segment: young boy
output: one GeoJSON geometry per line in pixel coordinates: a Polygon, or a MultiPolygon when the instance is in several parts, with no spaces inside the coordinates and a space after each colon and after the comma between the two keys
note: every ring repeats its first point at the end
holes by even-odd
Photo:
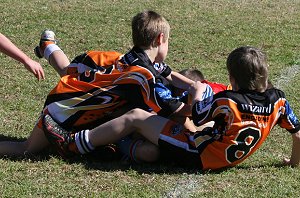
{"type": "MultiPolygon", "coordinates": [[[[218,92],[231,89],[229,85],[227,86],[223,84],[215,82],[208,81],[200,70],[196,69],[183,69],[185,70],[181,70],[179,73],[188,78],[194,81],[199,81],[202,83],[208,84],[211,87],[214,94],[218,93],[218,92]]],[[[186,94],[188,92],[185,90],[181,90],[177,88],[175,88],[174,91],[174,95],[180,97],[188,95],[186,94]],[[187,92],[185,93],[183,92],[187,92]]]]}
{"type": "Polygon", "coordinates": [[[37,62],[28,57],[27,55],[11,42],[7,37],[0,33],[0,51],[7,55],[23,64],[24,64],[25,68],[35,75],[35,77],[39,80],[43,79],[46,77],[45,76],[42,66],[37,62]]]}
{"type": "MultiPolygon", "coordinates": [[[[137,14],[132,21],[132,27],[134,48],[124,55],[116,52],[107,52],[91,51],[79,56],[67,67],[69,62],[66,56],[55,43],[54,33],[50,31],[46,31],[42,36],[40,45],[36,52],[42,52],[43,56],[50,62],[62,77],[56,87],[50,92],[45,103],[45,107],[42,114],[49,114],[66,129],[73,130],[91,129],[105,122],[121,115],[131,109],[138,107],[147,110],[151,109],[162,116],[167,116],[173,114],[190,115],[189,106],[185,105],[181,102],[165,96],[161,90],[169,90],[166,88],[168,81],[181,88],[186,89],[194,82],[173,71],[166,65],[162,63],[168,53],[169,24],[163,17],[152,11],[147,11],[137,14]],[[158,63],[156,70],[154,67],[153,62],[158,63]],[[72,75],[65,75],[71,71],[72,75]]],[[[24,152],[31,153],[36,153],[48,145],[42,129],[42,120],[39,119],[30,136],[26,141],[18,143],[12,142],[0,142],[0,155],[23,155],[24,152]]],[[[84,139],[84,136],[80,136],[79,139],[84,139]]]]}
{"type": "Polygon", "coordinates": [[[246,46],[238,48],[230,53],[227,60],[227,68],[229,73],[229,77],[233,90],[224,91],[204,100],[202,98],[206,85],[198,81],[189,88],[189,92],[192,96],[193,100],[193,121],[197,125],[213,120],[215,124],[212,128],[208,128],[195,134],[185,129],[181,125],[160,116],[151,114],[140,109],[135,109],[92,130],[80,131],[74,135],[80,135],[85,134],[86,138],[84,142],[80,142],[72,138],[69,132],[60,127],[48,114],[44,118],[44,126],[46,134],[50,141],[56,144],[59,149],[63,152],[80,153],[80,147],[84,147],[90,152],[95,146],[104,145],[115,141],[129,134],[133,131],[138,132],[155,145],[159,146],[162,156],[179,164],[186,163],[196,165],[203,170],[212,169],[212,170],[234,166],[240,163],[260,147],[269,134],[271,130],[276,124],[288,130],[292,135],[292,153],[290,159],[284,159],[285,165],[299,166],[300,158],[300,126],[299,121],[293,112],[283,92],[274,88],[267,89],[268,83],[268,67],[265,55],[259,50],[255,48],[246,46]]]}

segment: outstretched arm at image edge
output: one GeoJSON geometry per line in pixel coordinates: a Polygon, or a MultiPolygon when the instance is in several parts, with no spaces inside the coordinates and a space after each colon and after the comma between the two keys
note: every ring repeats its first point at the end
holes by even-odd
{"type": "Polygon", "coordinates": [[[25,68],[35,75],[35,76],[38,80],[46,78],[45,77],[45,76],[42,66],[37,62],[33,60],[29,57],[22,51],[10,41],[7,37],[0,33],[0,51],[5,54],[18,61],[24,64],[25,68]]]}

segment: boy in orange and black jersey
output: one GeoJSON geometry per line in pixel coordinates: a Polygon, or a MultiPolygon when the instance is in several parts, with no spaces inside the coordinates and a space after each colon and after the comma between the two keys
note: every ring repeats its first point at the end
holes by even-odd
{"type": "Polygon", "coordinates": [[[291,157],[284,160],[285,165],[299,166],[300,162],[300,124],[298,119],[292,110],[283,92],[272,87],[268,89],[268,68],[265,55],[259,50],[255,48],[246,46],[235,49],[228,57],[227,62],[227,68],[229,72],[230,81],[233,89],[217,93],[212,97],[204,99],[203,96],[207,85],[198,81],[190,87],[189,92],[192,96],[193,100],[193,121],[197,126],[211,120],[215,121],[215,125],[211,128],[193,133],[185,129],[182,125],[170,120],[139,109],[135,109],[92,130],[81,131],[74,133],[77,135],[86,135],[85,142],[70,141],[70,137],[69,132],[63,129],[49,116],[45,116],[44,121],[44,128],[50,140],[54,143],[64,152],[80,153],[79,147],[86,146],[92,151],[94,147],[108,144],[128,135],[134,130],[142,135],[153,144],[159,147],[162,157],[180,164],[197,166],[203,170],[212,169],[212,170],[234,166],[240,163],[257,150],[267,137],[272,129],[277,124],[284,128],[292,134],[293,143],[291,157]]]}
{"type": "MultiPolygon", "coordinates": [[[[194,82],[173,71],[166,65],[163,62],[167,55],[169,34],[170,28],[168,22],[161,16],[155,12],[151,11],[145,11],[136,15],[132,21],[132,29],[134,48],[124,55],[116,52],[107,52],[91,51],[83,55],[78,57],[70,64],[69,60],[57,45],[52,31],[45,31],[41,38],[40,49],[37,50],[43,55],[62,77],[56,87],[51,91],[46,100],[42,115],[49,114],[66,129],[72,129],[77,130],[86,129],[90,129],[111,119],[115,118],[133,108],[141,108],[147,110],[150,108],[154,111],[163,116],[167,116],[171,114],[190,115],[189,106],[185,105],[180,101],[162,97],[164,94],[161,88],[166,89],[167,81],[182,89],[186,89],[194,82]],[[154,62],[159,63],[154,66],[154,62]],[[158,87],[160,91],[157,92],[158,87]]],[[[0,142],[0,155],[23,155],[25,152],[30,153],[34,153],[49,145],[43,133],[42,126],[42,121],[40,118],[27,141],[16,144],[13,142],[0,142]]]]}
{"type": "MultiPolygon", "coordinates": [[[[203,169],[215,169],[229,166],[233,166],[241,162],[258,149],[267,137],[273,127],[277,124],[283,128],[287,129],[293,136],[294,141],[293,152],[295,148],[299,148],[299,132],[300,128],[299,121],[293,112],[283,92],[282,91],[271,87],[267,89],[268,85],[268,68],[265,56],[260,50],[252,47],[242,47],[232,51],[227,60],[227,68],[229,72],[230,80],[233,90],[221,92],[202,101],[196,94],[194,98],[193,115],[193,122],[197,125],[213,120],[215,124],[213,128],[205,131],[194,136],[194,143],[200,155],[203,169]]],[[[300,154],[296,152],[292,154],[290,165],[299,165],[300,154]]]]}
{"type": "MultiPolygon", "coordinates": [[[[146,11],[135,16],[132,21],[132,35],[134,46],[130,51],[123,55],[116,52],[90,51],[76,57],[68,66],[66,61],[57,65],[56,62],[67,58],[61,50],[55,43],[47,40],[45,45],[40,44],[43,55],[62,77],[58,85],[49,95],[44,106],[50,106],[49,113],[64,127],[70,130],[73,125],[77,130],[78,120],[89,120],[80,128],[84,128],[87,124],[90,128],[96,125],[90,123],[91,119],[99,124],[118,116],[132,108],[141,108],[146,110],[150,109],[162,116],[167,117],[172,114],[177,114],[183,116],[190,116],[189,106],[184,104],[178,100],[170,97],[167,93],[169,92],[168,87],[172,84],[176,87],[186,89],[193,81],[176,72],[172,71],[170,67],[163,63],[168,51],[169,25],[165,19],[156,13],[151,11],[146,11]],[[64,110],[65,105],[59,105],[59,108],[55,108],[65,96],[69,101],[75,93],[80,92],[85,93],[95,87],[103,87],[111,84],[115,86],[107,91],[102,91],[100,95],[103,98],[105,94],[113,98],[119,98],[114,104],[107,108],[108,104],[101,106],[101,101],[97,101],[89,99],[85,103],[86,109],[72,107],[72,111],[64,110]],[[89,105],[97,105],[98,109],[96,113],[90,112],[89,105]],[[84,111],[88,114],[89,119],[85,119],[82,115],[85,115],[84,111]],[[75,83],[80,83],[82,89],[76,87],[75,83]],[[64,92],[72,92],[69,96],[64,92]],[[111,78],[111,83],[106,80],[111,78]],[[115,104],[121,101],[118,106],[115,104]],[[94,101],[96,104],[88,102],[94,101]],[[69,120],[66,116],[70,116],[69,120]],[[63,116],[58,115],[63,113],[63,116]],[[107,112],[113,112],[112,114],[107,112]]],[[[55,33],[48,31],[50,37],[55,33]]],[[[91,111],[96,111],[92,108],[91,111]]]]}

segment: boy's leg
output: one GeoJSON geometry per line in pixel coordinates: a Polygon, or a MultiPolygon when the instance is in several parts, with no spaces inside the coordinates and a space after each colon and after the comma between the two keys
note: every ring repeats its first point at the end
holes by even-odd
{"type": "Polygon", "coordinates": [[[184,125],[185,128],[192,132],[196,132],[197,130],[197,129],[193,122],[190,118],[183,116],[173,115],[175,116],[171,116],[170,119],[170,120],[174,120],[173,121],[181,124],[184,125]]]}
{"type": "Polygon", "coordinates": [[[153,114],[140,109],[134,109],[123,115],[117,118],[103,124],[99,126],[94,129],[89,131],[88,136],[90,142],[94,147],[111,143],[116,142],[123,137],[135,131],[142,135],[148,140],[157,146],[160,133],[166,124],[169,120],[165,118],[153,114]]]}
{"type": "Polygon", "coordinates": [[[41,35],[39,46],[37,46],[34,50],[35,53],[37,57],[42,58],[44,57],[49,63],[57,72],[61,77],[65,75],[66,75],[66,68],[70,63],[69,59],[68,58],[64,53],[57,45],[57,41],[55,37],[55,33],[53,31],[49,30],[44,30],[41,35]]]}
{"type": "Polygon", "coordinates": [[[32,131],[32,132],[29,137],[26,141],[26,152],[31,153],[36,153],[41,151],[51,145],[45,136],[43,129],[36,125],[32,131]]]}
{"type": "Polygon", "coordinates": [[[152,114],[140,109],[134,109],[121,116],[117,118],[107,122],[91,130],[86,130],[78,132],[72,137],[70,132],[65,130],[61,127],[48,115],[45,116],[44,121],[44,129],[47,134],[48,138],[51,143],[55,144],[59,151],[59,153],[78,152],[83,154],[92,151],[95,147],[117,142],[119,140],[135,131],[139,133],[155,145],[158,145],[158,140],[161,132],[169,120],[165,118],[152,114]]]}
{"type": "Polygon", "coordinates": [[[58,51],[53,51],[49,57],[48,61],[50,65],[54,68],[61,77],[65,76],[67,73],[67,67],[70,63],[69,59],[68,58],[63,51],[56,50],[58,51]]]}
{"type": "Polygon", "coordinates": [[[44,134],[43,130],[36,125],[32,131],[32,132],[28,138],[28,139],[22,142],[10,141],[1,141],[0,144],[0,156],[6,156],[11,157],[24,156],[27,154],[33,154],[41,151],[49,145],[49,143],[44,134]]]}
{"type": "Polygon", "coordinates": [[[133,131],[137,132],[146,138],[149,142],[144,142],[136,147],[136,158],[141,161],[152,162],[157,160],[160,156],[166,160],[176,162],[177,164],[188,165],[191,163],[192,166],[201,166],[201,161],[197,150],[194,146],[192,139],[193,139],[191,132],[183,127],[183,125],[170,121],[170,120],[139,109],[135,109],[127,113],[90,131],[88,134],[89,141],[92,146],[96,146],[109,143],[108,141],[115,142],[119,139],[129,134],[133,131]],[[150,151],[153,152],[151,156],[154,158],[150,159],[144,154],[150,151]]]}

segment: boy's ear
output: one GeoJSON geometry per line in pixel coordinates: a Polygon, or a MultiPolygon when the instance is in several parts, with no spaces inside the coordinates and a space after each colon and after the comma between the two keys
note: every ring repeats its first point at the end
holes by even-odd
{"type": "Polygon", "coordinates": [[[157,36],[156,41],[157,46],[159,46],[163,43],[165,35],[163,34],[165,33],[161,33],[157,36]]]}

